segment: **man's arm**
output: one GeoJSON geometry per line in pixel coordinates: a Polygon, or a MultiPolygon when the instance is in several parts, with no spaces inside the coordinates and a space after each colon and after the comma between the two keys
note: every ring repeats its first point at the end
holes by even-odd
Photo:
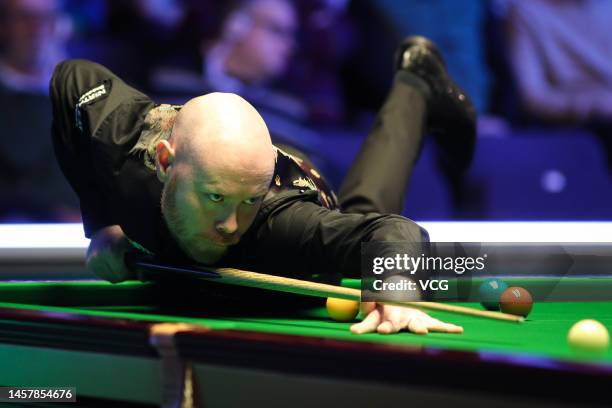
{"type": "Polygon", "coordinates": [[[245,250],[245,262],[253,264],[261,271],[283,275],[293,276],[319,274],[335,275],[340,274],[345,277],[356,277],[360,276],[361,242],[382,241],[392,242],[403,241],[414,243],[421,243],[427,241],[427,233],[412,221],[402,216],[390,214],[346,214],[324,208],[314,201],[315,193],[306,192],[302,195],[285,199],[283,203],[262,209],[265,221],[259,225],[245,250]],[[255,260],[252,254],[258,254],[255,260]]]}
{"type": "MultiPolygon", "coordinates": [[[[318,274],[334,275],[339,272],[344,276],[360,276],[361,242],[385,241],[392,242],[403,241],[419,244],[428,241],[427,233],[414,222],[402,216],[389,214],[344,214],[324,208],[311,201],[298,200],[277,206],[267,214],[266,220],[258,227],[256,239],[251,242],[245,255],[251,254],[249,261],[255,263],[258,269],[265,272],[296,276],[318,274]]],[[[355,333],[379,332],[385,334],[394,333],[404,329],[420,334],[425,334],[431,331],[453,333],[460,333],[464,330],[459,326],[440,321],[417,309],[377,304],[366,301],[362,306],[364,320],[352,326],[351,331],[355,333]]],[[[414,245],[414,250],[418,250],[419,245],[414,245]]]]}
{"type": "Polygon", "coordinates": [[[87,268],[100,278],[113,282],[119,282],[129,278],[130,274],[123,262],[123,256],[129,244],[121,228],[113,223],[112,218],[107,210],[108,204],[96,178],[96,162],[93,157],[91,132],[87,125],[94,125],[85,118],[78,107],[79,101],[88,91],[102,84],[109,84],[108,80],[114,78],[112,74],[101,66],[87,61],[72,60],[63,62],[57,66],[50,82],[50,97],[53,108],[52,139],[56,156],[61,169],[79,198],[85,233],[91,240],[86,257],[87,268]]]}
{"type": "Polygon", "coordinates": [[[128,189],[133,171],[122,172],[131,150],[141,136],[145,115],[156,105],[148,96],[129,86],[105,67],[86,60],[67,60],[57,66],[50,83],[50,96],[53,107],[53,118],[52,135],[55,152],[62,171],[79,197],[86,236],[91,237],[94,232],[105,227],[123,223],[121,217],[121,200],[126,198],[118,196],[128,189]],[[120,176],[123,184],[119,183],[120,176]]]}
{"type": "Polygon", "coordinates": [[[91,136],[89,130],[84,127],[85,121],[77,107],[80,98],[89,90],[109,78],[111,74],[99,65],[87,61],[77,60],[70,60],[58,64],[50,82],[50,97],[53,109],[52,139],[56,157],[60,168],[79,198],[86,237],[91,238],[94,232],[113,223],[107,209],[107,203],[99,184],[96,179],[96,162],[93,157],[91,136]]]}

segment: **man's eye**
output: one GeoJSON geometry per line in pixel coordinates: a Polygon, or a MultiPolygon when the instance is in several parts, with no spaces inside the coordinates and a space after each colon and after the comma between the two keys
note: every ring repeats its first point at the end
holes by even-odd
{"type": "Polygon", "coordinates": [[[242,201],[246,204],[251,205],[255,204],[258,200],[260,198],[254,197],[252,197],[242,201]]]}
{"type": "Polygon", "coordinates": [[[222,196],[218,194],[210,193],[212,194],[208,194],[208,198],[212,201],[215,202],[219,202],[223,200],[223,196],[222,196]]]}

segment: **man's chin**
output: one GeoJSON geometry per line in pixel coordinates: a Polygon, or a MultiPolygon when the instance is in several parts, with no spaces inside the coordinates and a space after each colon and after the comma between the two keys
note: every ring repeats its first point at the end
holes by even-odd
{"type": "Polygon", "coordinates": [[[227,252],[229,248],[228,246],[218,246],[216,245],[203,249],[200,248],[192,253],[189,254],[193,259],[199,263],[208,264],[213,264],[220,260],[227,252]]]}

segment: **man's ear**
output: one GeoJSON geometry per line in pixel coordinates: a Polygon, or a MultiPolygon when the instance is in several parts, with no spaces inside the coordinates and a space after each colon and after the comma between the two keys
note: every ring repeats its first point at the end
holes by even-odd
{"type": "Polygon", "coordinates": [[[169,173],[175,158],[175,151],[174,149],[167,140],[162,140],[157,143],[156,148],[156,171],[158,179],[163,183],[168,179],[169,173]]]}

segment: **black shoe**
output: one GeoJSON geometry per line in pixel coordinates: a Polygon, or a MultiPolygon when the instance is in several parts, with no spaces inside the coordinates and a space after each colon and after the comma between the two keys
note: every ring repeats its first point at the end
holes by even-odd
{"type": "Polygon", "coordinates": [[[441,54],[432,41],[420,36],[412,36],[405,39],[396,54],[396,69],[402,69],[412,73],[424,80],[429,85],[431,92],[428,99],[428,112],[427,123],[428,131],[435,135],[441,151],[443,165],[450,171],[464,171],[470,165],[474,152],[476,140],[476,111],[468,96],[449,76],[441,54]]]}

